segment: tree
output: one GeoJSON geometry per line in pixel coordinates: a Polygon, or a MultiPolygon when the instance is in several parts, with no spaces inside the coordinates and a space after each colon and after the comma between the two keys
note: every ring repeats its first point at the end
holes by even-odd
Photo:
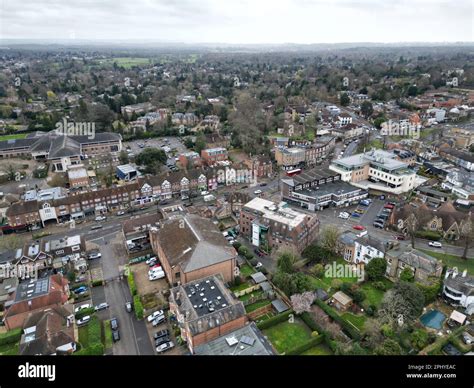
{"type": "Polygon", "coordinates": [[[206,149],[206,141],[204,133],[200,132],[197,136],[194,145],[194,151],[200,154],[202,150],[206,149]]]}
{"type": "Polygon", "coordinates": [[[349,105],[350,101],[350,98],[347,93],[342,93],[340,97],[340,105],[345,106],[349,105]]]}
{"type": "Polygon", "coordinates": [[[291,301],[292,307],[296,314],[301,314],[304,312],[309,312],[311,309],[311,305],[313,304],[315,297],[313,292],[308,291],[301,294],[295,294],[291,296],[291,301]]]}
{"type": "Polygon", "coordinates": [[[361,105],[361,112],[362,114],[366,119],[372,115],[374,110],[373,111],[373,106],[371,102],[369,101],[364,101],[361,105]]]}
{"type": "Polygon", "coordinates": [[[387,264],[386,260],[383,258],[373,258],[365,267],[365,271],[369,280],[379,280],[383,278],[386,272],[387,264]]]}
{"type": "Polygon", "coordinates": [[[335,252],[337,247],[337,243],[340,235],[340,231],[339,230],[336,226],[331,225],[324,227],[321,233],[321,246],[331,252],[335,252]]]}
{"type": "Polygon", "coordinates": [[[462,258],[467,260],[468,251],[471,245],[472,241],[474,241],[474,220],[470,211],[466,216],[461,222],[460,229],[460,237],[463,241],[463,251],[462,258]]]}
{"type": "Polygon", "coordinates": [[[302,253],[302,257],[310,262],[322,263],[326,263],[334,258],[334,253],[327,249],[315,244],[312,244],[305,248],[302,253]]]}
{"type": "Polygon", "coordinates": [[[18,235],[14,234],[9,234],[11,235],[3,235],[0,239],[0,248],[2,251],[11,250],[17,249],[23,246],[23,241],[18,235]]]}
{"type": "Polygon", "coordinates": [[[136,163],[140,165],[145,166],[148,173],[149,172],[156,171],[156,168],[166,163],[167,159],[166,153],[162,150],[157,148],[147,148],[139,154],[136,158],[136,163]]]}
{"type": "Polygon", "coordinates": [[[380,318],[387,322],[393,323],[397,322],[399,324],[399,319],[403,319],[402,323],[414,321],[421,313],[425,302],[425,298],[423,294],[415,284],[406,282],[398,282],[394,287],[385,293],[379,312],[380,318]]]}
{"type": "Polygon", "coordinates": [[[294,271],[294,267],[297,260],[295,256],[292,253],[288,252],[284,252],[279,255],[277,262],[278,271],[279,270],[286,273],[293,273],[294,271]]]}
{"type": "Polygon", "coordinates": [[[414,275],[411,269],[407,267],[401,271],[401,272],[399,277],[401,282],[402,281],[409,282],[413,282],[414,278],[414,275]]]}
{"type": "Polygon", "coordinates": [[[424,229],[427,223],[431,217],[430,212],[426,211],[427,210],[422,208],[418,208],[413,210],[404,223],[399,222],[398,228],[405,226],[408,235],[410,236],[412,248],[415,248],[415,239],[416,235],[419,231],[424,229]]]}
{"type": "Polygon", "coordinates": [[[402,354],[402,350],[399,344],[395,340],[391,339],[386,339],[382,344],[375,349],[375,354],[380,355],[398,355],[402,354]]]}
{"type": "Polygon", "coordinates": [[[124,150],[122,150],[119,155],[119,160],[121,164],[128,164],[129,162],[129,158],[127,152],[124,150]]]}

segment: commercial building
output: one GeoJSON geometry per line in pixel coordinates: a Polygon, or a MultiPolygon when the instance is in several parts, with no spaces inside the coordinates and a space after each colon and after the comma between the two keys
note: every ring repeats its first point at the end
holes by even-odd
{"type": "Polygon", "coordinates": [[[241,234],[249,239],[254,246],[259,247],[267,251],[270,249],[289,248],[300,252],[315,240],[319,231],[319,221],[316,216],[302,213],[289,208],[285,202],[277,204],[273,202],[260,198],[255,198],[242,207],[240,215],[240,230],[241,234]]]}
{"type": "Polygon", "coordinates": [[[415,171],[411,170],[407,164],[397,160],[395,154],[381,150],[371,150],[371,151],[339,159],[333,161],[329,168],[340,175],[342,181],[348,182],[357,187],[367,190],[371,189],[376,191],[387,192],[394,194],[399,194],[410,191],[418,185],[422,183],[422,180],[417,178],[415,171]]]}

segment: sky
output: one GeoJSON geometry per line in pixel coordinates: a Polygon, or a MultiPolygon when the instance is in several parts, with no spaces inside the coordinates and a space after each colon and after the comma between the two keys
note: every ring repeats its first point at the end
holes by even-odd
{"type": "Polygon", "coordinates": [[[120,41],[132,40],[166,42],[252,44],[377,42],[393,43],[402,42],[474,42],[474,1],[470,0],[251,0],[0,0],[0,39],[18,39],[120,41]]]}

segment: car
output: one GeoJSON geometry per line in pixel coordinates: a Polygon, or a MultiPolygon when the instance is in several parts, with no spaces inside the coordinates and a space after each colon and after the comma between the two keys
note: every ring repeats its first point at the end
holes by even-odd
{"type": "Polygon", "coordinates": [[[118,329],[113,331],[112,332],[112,339],[114,343],[119,341],[120,339],[120,334],[118,329]]]}
{"type": "Polygon", "coordinates": [[[394,207],[395,206],[390,203],[388,203],[385,205],[384,206],[385,209],[390,209],[391,211],[394,207]]]}
{"type": "Polygon", "coordinates": [[[254,191],[255,196],[256,195],[258,195],[262,194],[262,190],[258,190],[254,191]]]}
{"type": "Polygon", "coordinates": [[[379,214],[377,217],[377,219],[383,220],[385,222],[387,219],[388,221],[389,216],[386,214],[379,214]]]}
{"type": "Polygon", "coordinates": [[[428,244],[429,246],[438,248],[442,248],[442,244],[440,242],[436,241],[430,241],[428,244]]]}
{"type": "Polygon", "coordinates": [[[97,216],[96,218],[95,216],[95,221],[99,222],[102,221],[106,220],[106,217],[104,216],[97,216]]]}
{"type": "Polygon", "coordinates": [[[361,230],[365,230],[365,228],[361,225],[354,225],[352,228],[356,230],[363,231],[361,230]]]}
{"type": "Polygon", "coordinates": [[[163,344],[163,343],[170,342],[170,340],[169,336],[165,336],[157,339],[155,339],[155,346],[159,346],[163,344]]]}
{"type": "Polygon", "coordinates": [[[77,307],[76,306],[74,310],[75,314],[76,314],[82,310],[87,309],[91,307],[91,304],[87,303],[85,304],[83,304],[77,307]]]}
{"type": "Polygon", "coordinates": [[[163,310],[157,310],[148,316],[147,319],[148,322],[152,322],[153,320],[159,316],[165,315],[164,314],[163,310]]]}
{"type": "Polygon", "coordinates": [[[161,279],[165,277],[165,273],[162,271],[160,272],[154,272],[154,273],[149,275],[149,280],[152,281],[161,279]]]}
{"type": "Polygon", "coordinates": [[[91,227],[91,230],[95,230],[100,229],[104,226],[101,225],[95,225],[91,227]]]}
{"type": "Polygon", "coordinates": [[[125,305],[126,311],[130,313],[131,311],[132,313],[133,307],[131,302],[130,302],[126,302],[125,305]]]}
{"type": "Polygon", "coordinates": [[[354,211],[360,214],[364,214],[365,211],[362,209],[357,209],[354,211]]]}
{"type": "Polygon", "coordinates": [[[209,192],[207,191],[201,191],[200,195],[203,196],[209,195],[209,192]]]}
{"type": "Polygon", "coordinates": [[[164,315],[160,315],[162,316],[159,316],[155,319],[152,321],[152,326],[154,327],[166,321],[166,319],[164,315]]]}
{"type": "Polygon", "coordinates": [[[117,216],[120,216],[125,215],[125,211],[119,211],[118,213],[117,211],[117,216]]]}
{"type": "Polygon", "coordinates": [[[363,200],[362,199],[359,203],[360,205],[365,206],[369,206],[371,202],[371,200],[367,199],[363,200]]]}
{"type": "Polygon", "coordinates": [[[350,216],[350,214],[346,212],[341,212],[340,214],[339,212],[338,218],[344,219],[348,219],[350,216]]]}
{"type": "Polygon", "coordinates": [[[118,320],[116,317],[113,317],[110,321],[110,326],[113,331],[118,330],[119,325],[118,320]]]}
{"type": "Polygon", "coordinates": [[[256,248],[255,247],[254,251],[257,256],[261,257],[263,256],[263,252],[260,250],[256,248]]]}
{"type": "Polygon", "coordinates": [[[359,218],[361,215],[358,213],[356,212],[354,212],[350,215],[355,218],[359,218]]]}
{"type": "Polygon", "coordinates": [[[158,265],[159,266],[161,265],[159,264],[157,259],[155,257],[155,259],[147,263],[150,268],[152,268],[158,265]]]}
{"type": "Polygon", "coordinates": [[[153,338],[156,340],[160,338],[167,337],[169,337],[169,330],[167,329],[163,329],[154,333],[153,338]]]}
{"type": "Polygon", "coordinates": [[[265,183],[260,183],[260,187],[263,187],[267,186],[267,183],[263,182],[265,183]]]}
{"type": "Polygon", "coordinates": [[[161,353],[166,351],[174,347],[174,343],[171,341],[168,342],[156,347],[156,349],[157,353],[161,353]]]}
{"type": "Polygon", "coordinates": [[[91,260],[101,258],[101,253],[99,252],[92,252],[88,255],[88,259],[91,260]]]}
{"type": "Polygon", "coordinates": [[[84,325],[88,323],[89,323],[89,322],[91,318],[92,317],[88,315],[78,320],[77,321],[77,325],[80,326],[84,325]]]}
{"type": "Polygon", "coordinates": [[[101,303],[94,307],[95,311],[99,311],[104,310],[108,308],[109,308],[109,304],[105,302],[101,303]]]}
{"type": "Polygon", "coordinates": [[[72,291],[76,294],[78,294],[86,292],[89,289],[85,286],[80,286],[82,287],[79,287],[72,291]]]}
{"type": "Polygon", "coordinates": [[[373,224],[373,226],[377,228],[384,229],[384,225],[385,227],[384,223],[375,221],[373,224]]]}
{"type": "Polygon", "coordinates": [[[155,262],[157,261],[157,257],[154,256],[150,258],[145,261],[146,264],[149,265],[151,264],[149,263],[155,262]]]}
{"type": "Polygon", "coordinates": [[[162,266],[156,266],[154,267],[148,271],[148,275],[151,276],[159,273],[164,272],[162,268],[160,267],[162,266]]]}
{"type": "Polygon", "coordinates": [[[470,345],[474,343],[474,336],[473,336],[469,333],[466,331],[462,333],[462,338],[464,343],[470,345]]]}
{"type": "Polygon", "coordinates": [[[255,266],[256,269],[258,269],[264,266],[263,265],[261,262],[258,262],[255,266]]]}
{"type": "Polygon", "coordinates": [[[403,235],[394,235],[394,238],[397,240],[401,240],[401,241],[405,240],[405,236],[403,235]]]}

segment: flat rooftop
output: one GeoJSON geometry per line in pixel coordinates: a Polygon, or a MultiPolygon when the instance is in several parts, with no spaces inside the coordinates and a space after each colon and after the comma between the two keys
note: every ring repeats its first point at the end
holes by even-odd
{"type": "Polygon", "coordinates": [[[258,212],[266,218],[292,227],[296,227],[305,220],[306,216],[304,213],[301,213],[285,206],[288,205],[284,202],[277,204],[271,201],[261,198],[254,198],[243,207],[258,212]]]}
{"type": "Polygon", "coordinates": [[[273,355],[274,353],[271,346],[253,322],[245,326],[227,334],[195,348],[194,354],[199,355],[250,355],[273,355]]]}
{"type": "Polygon", "coordinates": [[[367,152],[350,156],[333,161],[335,165],[341,165],[350,168],[358,166],[362,167],[363,166],[369,164],[373,164],[378,165],[389,170],[399,169],[408,167],[406,163],[401,162],[395,159],[396,155],[390,152],[382,150],[372,150],[367,152]]]}
{"type": "Polygon", "coordinates": [[[50,279],[47,277],[36,280],[32,280],[28,282],[23,282],[18,285],[16,294],[15,298],[15,302],[23,301],[32,299],[47,294],[49,290],[50,279]]]}
{"type": "Polygon", "coordinates": [[[295,192],[310,196],[317,197],[328,195],[332,194],[337,195],[345,194],[357,191],[364,190],[357,187],[353,186],[346,182],[338,181],[339,182],[329,183],[319,186],[319,188],[301,190],[295,192]]]}
{"type": "Polygon", "coordinates": [[[194,310],[198,317],[201,317],[208,314],[222,309],[228,306],[229,302],[216,283],[214,279],[210,278],[204,279],[206,280],[189,283],[183,286],[189,300],[194,310]]]}

